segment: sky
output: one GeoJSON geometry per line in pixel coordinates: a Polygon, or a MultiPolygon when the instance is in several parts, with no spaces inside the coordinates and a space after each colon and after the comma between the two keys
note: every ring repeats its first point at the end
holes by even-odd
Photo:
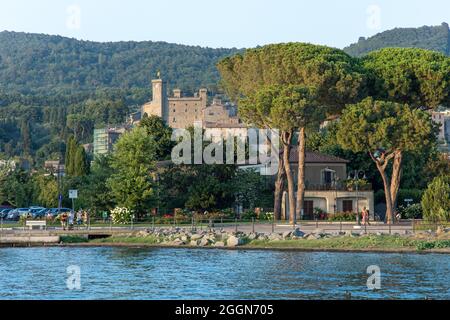
{"type": "Polygon", "coordinates": [[[397,27],[417,27],[425,25],[439,25],[443,22],[450,22],[450,0],[158,0],[0,0],[0,30],[17,31],[67,36],[79,39],[105,42],[110,41],[147,40],[213,47],[231,47],[246,48],[273,43],[296,41],[327,45],[342,48],[357,41],[360,36],[368,37],[380,32],[397,27]]]}

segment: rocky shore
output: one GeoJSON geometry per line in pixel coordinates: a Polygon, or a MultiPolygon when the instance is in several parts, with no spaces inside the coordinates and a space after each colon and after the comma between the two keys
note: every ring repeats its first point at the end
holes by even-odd
{"type": "MultiPolygon", "coordinates": [[[[157,228],[153,230],[149,229],[142,231],[121,234],[117,234],[110,240],[119,239],[133,239],[135,243],[150,243],[159,246],[166,246],[175,247],[179,246],[196,247],[210,247],[233,248],[249,245],[256,243],[264,243],[274,245],[278,243],[292,243],[311,242],[319,240],[345,240],[345,238],[361,238],[361,240],[366,237],[383,237],[382,233],[370,234],[366,234],[363,230],[359,230],[342,232],[325,232],[321,229],[317,229],[309,233],[305,233],[298,228],[282,233],[261,233],[227,232],[221,229],[219,230],[214,229],[199,231],[193,231],[188,229],[178,228],[157,228]]],[[[415,234],[409,233],[403,235],[395,234],[392,237],[399,237],[413,241],[444,240],[450,239],[450,228],[439,228],[436,232],[432,231],[423,231],[415,234]]]]}

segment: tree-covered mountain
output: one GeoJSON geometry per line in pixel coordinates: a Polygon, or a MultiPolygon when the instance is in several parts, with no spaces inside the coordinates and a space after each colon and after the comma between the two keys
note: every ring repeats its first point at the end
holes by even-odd
{"type": "MultiPolygon", "coordinates": [[[[178,87],[185,92],[193,92],[204,86],[214,92],[218,90],[219,75],[215,65],[219,60],[240,51],[236,49],[215,49],[156,42],[125,42],[101,43],[48,35],[11,32],[0,32],[0,159],[20,156],[32,159],[38,168],[45,160],[55,159],[64,154],[66,140],[73,135],[80,144],[92,142],[93,128],[117,125],[124,122],[127,114],[136,110],[151,97],[150,82],[160,69],[163,78],[168,80],[171,88],[178,87]]],[[[443,24],[436,27],[424,27],[416,29],[394,29],[363,40],[345,49],[351,55],[359,56],[384,47],[419,47],[443,52],[450,55],[449,25],[443,24]]]]}
{"type": "Polygon", "coordinates": [[[356,43],[349,46],[344,49],[349,55],[360,57],[372,51],[388,47],[410,47],[426,49],[437,51],[450,56],[450,32],[448,23],[443,23],[439,26],[426,26],[418,28],[397,28],[380,33],[367,39],[366,38],[362,38],[356,43]]]}
{"type": "Polygon", "coordinates": [[[58,36],[10,32],[0,32],[0,88],[10,91],[17,91],[21,93],[43,93],[50,94],[65,93],[92,92],[99,88],[149,88],[151,79],[160,70],[165,79],[174,87],[179,87],[186,91],[193,91],[201,87],[215,88],[219,78],[215,65],[219,59],[237,52],[237,49],[215,49],[148,41],[142,42],[119,42],[103,43],[84,41],[58,36]]]}

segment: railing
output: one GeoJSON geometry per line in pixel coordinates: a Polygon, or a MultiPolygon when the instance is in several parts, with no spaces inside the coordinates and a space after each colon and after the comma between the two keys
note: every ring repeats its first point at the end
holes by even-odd
{"type": "Polygon", "coordinates": [[[425,231],[431,231],[435,232],[439,230],[439,228],[450,228],[450,221],[441,220],[437,221],[416,220],[415,219],[411,220],[412,226],[414,232],[425,231]]]}
{"type": "MultiPolygon", "coordinates": [[[[293,228],[300,227],[303,232],[311,232],[317,229],[322,229],[329,233],[344,232],[352,231],[356,230],[363,231],[367,234],[402,234],[424,232],[430,231],[437,232],[440,230],[444,232],[450,227],[450,221],[400,220],[393,224],[388,224],[378,221],[370,221],[370,224],[363,224],[358,226],[355,220],[351,221],[346,220],[340,221],[321,220],[317,219],[313,220],[298,220],[296,226],[289,225],[289,221],[280,221],[264,218],[247,218],[240,219],[229,217],[210,217],[201,215],[197,215],[193,217],[179,216],[164,217],[154,216],[148,216],[136,219],[131,219],[126,223],[114,223],[110,218],[104,219],[96,217],[92,217],[87,220],[79,222],[75,220],[73,225],[63,224],[59,221],[55,219],[50,220],[46,219],[29,219],[29,221],[38,221],[43,220],[47,221],[46,228],[49,231],[56,231],[60,232],[63,230],[76,232],[78,231],[101,232],[106,233],[115,231],[117,232],[143,229],[148,230],[154,230],[157,228],[169,228],[173,227],[182,228],[195,231],[202,230],[208,230],[213,228],[217,230],[223,229],[229,232],[235,232],[242,231],[244,232],[271,233],[275,232],[282,233],[293,228]]],[[[9,221],[2,219],[0,226],[1,236],[4,233],[26,230],[26,220],[16,221],[9,221]]]]}
{"type": "MultiPolygon", "coordinates": [[[[306,186],[306,190],[309,191],[333,191],[340,192],[338,191],[351,192],[356,192],[356,187],[349,187],[345,185],[339,184],[340,185],[328,184],[307,184],[306,186]]],[[[367,191],[371,191],[373,190],[371,185],[367,185],[363,186],[359,186],[358,191],[362,192],[367,191]]]]}

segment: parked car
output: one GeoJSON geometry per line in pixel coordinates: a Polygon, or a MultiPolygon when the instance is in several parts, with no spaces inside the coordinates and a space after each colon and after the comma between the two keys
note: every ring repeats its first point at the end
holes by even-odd
{"type": "Polygon", "coordinates": [[[0,209],[0,218],[2,219],[6,219],[8,215],[9,212],[13,210],[14,209],[6,208],[2,208],[4,209],[0,209]]]}
{"type": "Polygon", "coordinates": [[[48,210],[49,209],[43,208],[33,208],[35,209],[31,209],[30,211],[33,219],[42,218],[44,218],[45,217],[48,210]]]}
{"type": "Polygon", "coordinates": [[[17,208],[19,215],[20,216],[27,216],[30,212],[30,208],[19,208],[18,210],[17,208]]]}
{"type": "Polygon", "coordinates": [[[20,217],[19,210],[20,209],[15,209],[11,210],[8,214],[6,218],[6,220],[14,221],[18,221],[20,217]]]}

